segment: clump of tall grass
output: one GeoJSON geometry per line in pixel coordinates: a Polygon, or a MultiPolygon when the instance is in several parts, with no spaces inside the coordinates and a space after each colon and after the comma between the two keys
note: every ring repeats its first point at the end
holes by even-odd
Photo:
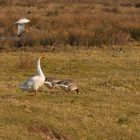
{"type": "Polygon", "coordinates": [[[126,7],[133,7],[135,5],[131,2],[124,2],[126,3],[123,2],[119,4],[121,5],[119,6],[126,7]]]}
{"type": "Polygon", "coordinates": [[[28,54],[27,56],[24,52],[24,55],[22,54],[19,55],[19,57],[16,67],[21,70],[29,70],[33,69],[35,64],[34,63],[33,57],[34,59],[34,57],[28,54]]]}
{"type": "Polygon", "coordinates": [[[8,0],[0,0],[0,6],[5,6],[10,4],[12,3],[8,0]]]}
{"type": "Polygon", "coordinates": [[[135,4],[136,9],[137,8],[140,8],[140,2],[139,2],[135,4]]]}

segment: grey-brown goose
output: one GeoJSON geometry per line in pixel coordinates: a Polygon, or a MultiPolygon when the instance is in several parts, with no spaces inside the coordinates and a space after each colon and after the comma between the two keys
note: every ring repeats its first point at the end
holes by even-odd
{"type": "Polygon", "coordinates": [[[48,78],[45,78],[45,82],[43,83],[48,87],[46,88],[53,89],[53,88],[58,86],[56,84],[60,81],[62,80],[59,79],[50,77],[46,77],[48,78]]]}
{"type": "Polygon", "coordinates": [[[66,79],[68,80],[62,80],[57,83],[57,87],[58,86],[62,89],[67,92],[71,91],[75,91],[78,95],[79,91],[78,86],[76,83],[75,84],[73,80],[72,80],[66,79]]]}

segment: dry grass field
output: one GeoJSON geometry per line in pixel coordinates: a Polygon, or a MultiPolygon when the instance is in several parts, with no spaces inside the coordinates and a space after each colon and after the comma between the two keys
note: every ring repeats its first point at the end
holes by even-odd
{"type": "Polygon", "coordinates": [[[37,52],[25,51],[1,53],[0,62],[1,65],[0,70],[1,75],[0,79],[0,139],[5,140],[5,139],[16,140],[18,139],[23,140],[37,140],[41,139],[48,140],[53,140],[50,137],[54,134],[58,139],[62,139],[75,140],[140,140],[140,66],[140,46],[135,44],[130,46],[120,46],[123,48],[123,52],[119,51],[118,47],[101,49],[97,48],[93,49],[84,49],[61,52],[43,52],[41,53],[37,52]],[[26,92],[22,92],[18,87],[20,83],[35,72],[35,57],[45,55],[45,59],[41,61],[42,69],[46,76],[55,76],[61,78],[68,78],[70,77],[76,81],[80,88],[80,93],[79,95],[72,93],[63,95],[64,92],[60,89],[56,89],[53,93],[44,86],[40,90],[36,96],[29,97],[26,92]]]}
{"type": "Polygon", "coordinates": [[[83,46],[91,46],[114,45],[119,45],[126,44],[131,41],[140,40],[140,6],[140,0],[25,0],[21,1],[15,0],[10,1],[8,0],[0,0],[0,6],[1,10],[0,17],[0,50],[8,50],[14,47],[20,47],[17,41],[13,41],[9,38],[17,34],[15,22],[29,11],[32,13],[27,17],[32,21],[26,26],[29,31],[26,41],[25,45],[36,46],[41,46],[48,47],[48,45],[55,45],[62,44],[60,45],[83,46]],[[1,37],[6,37],[8,40],[2,40],[1,37]]]}

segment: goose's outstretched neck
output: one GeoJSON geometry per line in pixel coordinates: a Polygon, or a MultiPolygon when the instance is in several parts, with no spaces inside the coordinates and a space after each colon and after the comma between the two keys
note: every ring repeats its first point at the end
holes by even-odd
{"type": "Polygon", "coordinates": [[[37,59],[36,66],[36,74],[40,76],[44,76],[44,75],[41,68],[40,63],[40,59],[37,59]]]}

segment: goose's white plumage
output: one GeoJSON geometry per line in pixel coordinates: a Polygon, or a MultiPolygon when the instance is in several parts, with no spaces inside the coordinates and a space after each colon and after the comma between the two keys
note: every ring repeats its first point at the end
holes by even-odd
{"type": "Polygon", "coordinates": [[[19,37],[25,30],[25,24],[29,22],[30,22],[30,20],[26,18],[22,18],[16,22],[18,25],[18,32],[17,33],[19,37]]]}
{"type": "Polygon", "coordinates": [[[44,84],[45,80],[45,77],[43,73],[40,65],[40,61],[41,57],[39,59],[38,57],[36,64],[37,62],[36,67],[36,75],[32,77],[30,77],[20,85],[20,88],[24,91],[29,91],[31,94],[31,92],[35,92],[36,93],[39,87],[40,87],[44,84]]]}

